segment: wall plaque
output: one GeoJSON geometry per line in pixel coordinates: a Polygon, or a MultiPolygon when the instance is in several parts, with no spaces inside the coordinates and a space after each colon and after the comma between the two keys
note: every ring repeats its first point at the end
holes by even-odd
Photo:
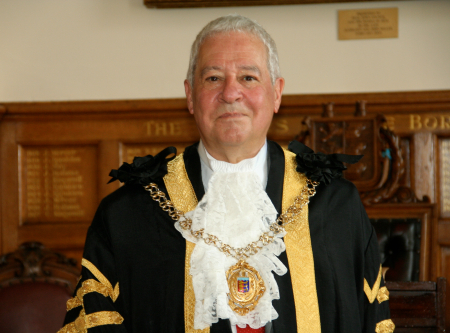
{"type": "Polygon", "coordinates": [[[97,187],[96,181],[97,175],[96,154],[96,147],[92,146],[54,146],[22,146],[20,154],[21,162],[21,185],[22,219],[23,223],[68,222],[80,221],[90,222],[94,215],[97,204],[97,187]]]}
{"type": "Polygon", "coordinates": [[[339,40],[363,39],[386,38],[398,38],[398,8],[378,8],[376,9],[342,10],[338,11],[338,30],[339,40]]]}

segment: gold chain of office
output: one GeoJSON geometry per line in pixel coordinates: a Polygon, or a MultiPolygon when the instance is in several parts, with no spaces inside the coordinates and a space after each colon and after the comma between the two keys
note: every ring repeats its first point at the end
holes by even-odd
{"type": "Polygon", "coordinates": [[[286,225],[294,221],[296,216],[300,214],[304,206],[309,203],[310,197],[314,196],[316,192],[316,187],[320,183],[307,179],[305,184],[300,193],[295,199],[293,204],[288,208],[284,214],[280,214],[276,221],[271,224],[268,232],[264,232],[257,241],[252,242],[244,247],[236,248],[224,243],[216,236],[205,233],[203,228],[197,231],[192,230],[192,220],[186,217],[184,213],[176,208],[170,200],[166,197],[165,193],[159,190],[158,186],[154,183],[144,186],[145,190],[149,192],[152,199],[160,204],[159,205],[173,220],[178,221],[183,217],[184,219],[179,222],[182,229],[187,230],[197,239],[202,239],[206,244],[214,246],[226,255],[234,258],[239,261],[257,253],[265,246],[269,245],[275,240],[275,236],[283,232],[286,225]]]}

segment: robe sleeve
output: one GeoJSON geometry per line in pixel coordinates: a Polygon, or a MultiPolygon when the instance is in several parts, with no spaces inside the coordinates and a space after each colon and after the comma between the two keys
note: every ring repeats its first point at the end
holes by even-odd
{"type": "Polygon", "coordinates": [[[389,301],[389,293],[385,286],[379,254],[379,247],[375,230],[370,224],[366,215],[363,211],[364,218],[370,226],[370,237],[365,251],[364,270],[364,323],[365,323],[363,331],[369,333],[389,333],[394,331],[395,327],[390,318],[389,301]]]}
{"type": "Polygon", "coordinates": [[[82,274],[78,283],[73,297],[67,303],[67,312],[63,328],[58,331],[58,333],[76,333],[81,332],[85,333],[94,332],[127,333],[124,323],[124,316],[121,304],[123,296],[120,293],[120,286],[115,269],[115,260],[103,218],[102,210],[100,206],[88,231],[82,262],[82,274]]]}

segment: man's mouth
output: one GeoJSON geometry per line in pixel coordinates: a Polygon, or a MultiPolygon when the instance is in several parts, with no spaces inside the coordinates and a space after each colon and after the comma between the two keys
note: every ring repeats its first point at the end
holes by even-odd
{"type": "Polygon", "coordinates": [[[239,112],[227,112],[219,116],[219,118],[224,119],[228,119],[239,118],[244,116],[244,114],[239,112]]]}

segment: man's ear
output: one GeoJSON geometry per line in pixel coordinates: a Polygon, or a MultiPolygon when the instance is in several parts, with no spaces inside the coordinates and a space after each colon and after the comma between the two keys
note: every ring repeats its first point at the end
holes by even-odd
{"type": "Polygon", "coordinates": [[[188,80],[185,80],[184,82],[186,98],[187,98],[187,106],[190,114],[193,114],[194,112],[193,106],[192,89],[188,80]]]}
{"type": "Polygon", "coordinates": [[[281,102],[282,93],[284,88],[285,82],[284,78],[277,78],[274,84],[274,91],[275,95],[274,106],[274,113],[278,113],[278,112],[281,102]]]}

